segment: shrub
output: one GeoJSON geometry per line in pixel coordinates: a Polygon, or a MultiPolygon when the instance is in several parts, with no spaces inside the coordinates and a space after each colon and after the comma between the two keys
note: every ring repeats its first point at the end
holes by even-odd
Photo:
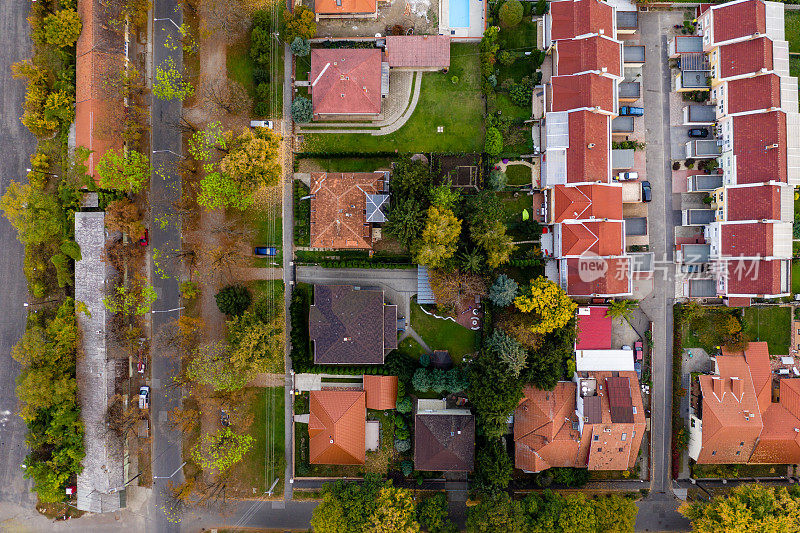
{"type": "Polygon", "coordinates": [[[507,177],[506,173],[498,169],[494,169],[490,172],[487,184],[490,189],[496,191],[502,190],[506,186],[507,182],[507,177]]]}
{"type": "MultiPolygon", "coordinates": [[[[401,413],[410,413],[413,409],[413,405],[410,397],[406,396],[401,397],[403,398],[398,399],[396,406],[397,411],[401,413]]],[[[800,308],[797,309],[800,310],[800,308]]]]}
{"type": "Polygon", "coordinates": [[[294,99],[292,103],[291,110],[292,117],[295,122],[302,123],[312,122],[313,114],[313,108],[311,100],[301,96],[294,99]]]}
{"type": "Polygon", "coordinates": [[[401,462],[401,470],[404,476],[406,477],[410,476],[413,472],[413,461],[409,460],[405,460],[401,462]]]}
{"type": "Polygon", "coordinates": [[[269,69],[260,67],[255,67],[253,71],[253,81],[256,86],[262,83],[270,83],[270,73],[269,69]]]}
{"type": "Polygon", "coordinates": [[[268,117],[270,114],[270,106],[269,101],[263,100],[265,101],[259,101],[255,103],[254,108],[254,114],[258,117],[268,117]]]}
{"type": "Polygon", "coordinates": [[[503,50],[497,54],[497,58],[500,63],[506,66],[513,64],[516,59],[515,55],[509,51],[503,50]]]}
{"type": "Polygon", "coordinates": [[[200,287],[197,282],[189,281],[184,281],[179,285],[179,290],[183,298],[190,300],[197,298],[200,294],[200,287]]]}
{"type": "Polygon", "coordinates": [[[243,314],[245,310],[249,307],[252,299],[250,292],[246,287],[239,285],[233,285],[222,288],[215,296],[215,300],[220,311],[225,314],[231,316],[237,316],[243,314]]]}
{"type": "Polygon", "coordinates": [[[535,10],[534,11],[537,16],[541,16],[545,14],[547,12],[548,4],[546,0],[538,0],[535,6],[535,10]]]}
{"type": "Polygon", "coordinates": [[[451,78],[451,83],[455,85],[459,83],[459,77],[455,75],[454,74],[451,78]]]}
{"type": "Polygon", "coordinates": [[[509,93],[511,99],[514,104],[521,107],[530,107],[532,100],[532,86],[528,83],[523,82],[512,86],[509,93]]]}
{"type": "Polygon", "coordinates": [[[501,132],[497,128],[491,127],[486,130],[485,150],[489,154],[495,156],[501,154],[503,147],[503,138],[501,132]]]}
{"type": "Polygon", "coordinates": [[[403,440],[395,440],[395,449],[400,453],[405,453],[411,449],[411,441],[407,439],[403,440]]]}
{"type": "Polygon", "coordinates": [[[430,361],[431,355],[426,353],[420,356],[419,363],[421,367],[426,368],[430,365],[430,361]]]}
{"type": "Polygon", "coordinates": [[[507,0],[501,7],[499,11],[500,25],[506,28],[511,28],[518,25],[522,21],[523,15],[523,8],[521,2],[518,0],[507,0]]]}
{"type": "Polygon", "coordinates": [[[291,52],[296,56],[304,57],[309,55],[311,50],[311,46],[309,41],[297,36],[292,42],[290,46],[291,52]]]}

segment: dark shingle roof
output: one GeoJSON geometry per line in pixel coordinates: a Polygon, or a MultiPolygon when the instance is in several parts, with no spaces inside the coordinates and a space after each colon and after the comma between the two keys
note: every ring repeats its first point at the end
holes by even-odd
{"type": "Polygon", "coordinates": [[[629,379],[626,377],[608,377],[605,379],[611,414],[611,419],[613,423],[634,423],[633,408],[629,379]]]}
{"type": "Polygon", "coordinates": [[[384,331],[383,339],[384,345],[384,350],[386,353],[397,348],[398,344],[397,339],[397,305],[385,305],[383,309],[384,317],[383,327],[384,331]]]}
{"type": "Polygon", "coordinates": [[[461,414],[417,414],[415,421],[415,453],[414,460],[416,469],[424,471],[472,471],[474,458],[475,423],[473,415],[461,414]]]}
{"type": "MultiPolygon", "coordinates": [[[[309,320],[310,339],[314,342],[314,360],[316,364],[383,364],[385,354],[384,337],[385,314],[383,302],[383,292],[376,290],[354,290],[353,286],[335,285],[314,285],[314,305],[310,307],[309,320]]],[[[396,335],[393,340],[396,346],[396,335]]]]}

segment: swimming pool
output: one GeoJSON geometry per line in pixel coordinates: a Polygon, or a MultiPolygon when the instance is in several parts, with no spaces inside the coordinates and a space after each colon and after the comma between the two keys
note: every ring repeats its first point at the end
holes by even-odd
{"type": "Polygon", "coordinates": [[[467,28],[470,26],[469,5],[470,0],[449,0],[448,4],[449,16],[449,26],[452,28],[467,28]]]}

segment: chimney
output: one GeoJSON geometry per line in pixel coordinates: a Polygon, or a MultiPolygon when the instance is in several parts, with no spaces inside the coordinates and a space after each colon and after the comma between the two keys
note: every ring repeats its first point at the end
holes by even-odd
{"type": "Polygon", "coordinates": [[[591,149],[595,147],[595,143],[590,143],[587,145],[588,149],[591,149]]]}
{"type": "Polygon", "coordinates": [[[721,379],[717,376],[712,376],[712,391],[718,398],[722,399],[722,392],[723,388],[721,379]]]}
{"type": "Polygon", "coordinates": [[[743,384],[741,380],[737,377],[731,377],[731,389],[733,393],[737,400],[741,400],[743,395],[743,384]]]}

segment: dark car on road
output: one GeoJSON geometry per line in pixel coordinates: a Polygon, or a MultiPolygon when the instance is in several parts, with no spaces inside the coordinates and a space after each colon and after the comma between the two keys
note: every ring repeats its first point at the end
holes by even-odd
{"type": "Polygon", "coordinates": [[[643,181],[642,183],[641,181],[642,193],[642,198],[644,202],[650,202],[651,200],[651,186],[649,181],[643,181]]]}
{"type": "Polygon", "coordinates": [[[704,128],[693,128],[688,131],[688,136],[691,138],[704,138],[708,137],[709,133],[708,129],[704,128]]]}
{"type": "Polygon", "coordinates": [[[277,256],[277,251],[276,247],[254,247],[254,255],[262,257],[267,256],[277,256]]]}
{"type": "Polygon", "coordinates": [[[619,116],[643,116],[644,111],[645,110],[641,107],[622,106],[619,110],[619,116]]]}

